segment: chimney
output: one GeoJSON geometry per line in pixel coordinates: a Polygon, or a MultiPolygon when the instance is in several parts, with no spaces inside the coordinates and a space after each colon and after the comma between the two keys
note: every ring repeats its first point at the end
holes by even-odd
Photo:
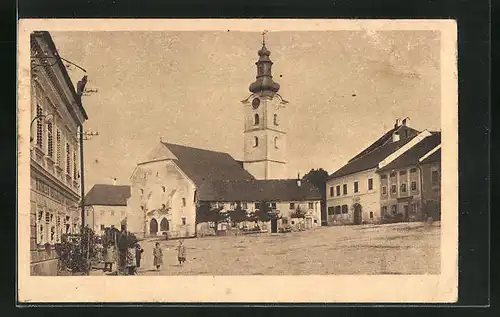
{"type": "Polygon", "coordinates": [[[397,128],[399,125],[399,118],[397,118],[395,123],[394,128],[397,128]]]}
{"type": "Polygon", "coordinates": [[[301,184],[300,173],[298,173],[297,178],[297,186],[300,187],[301,187],[301,184]]]}
{"type": "Polygon", "coordinates": [[[409,119],[411,118],[407,117],[406,118],[402,120],[402,125],[408,127],[409,127],[409,119]]]}
{"type": "Polygon", "coordinates": [[[400,136],[398,131],[397,131],[393,133],[393,137],[392,138],[393,142],[398,142],[400,140],[400,136]]]}

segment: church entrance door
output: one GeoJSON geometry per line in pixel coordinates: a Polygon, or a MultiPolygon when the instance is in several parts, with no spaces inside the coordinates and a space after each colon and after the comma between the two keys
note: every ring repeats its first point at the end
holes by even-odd
{"type": "Polygon", "coordinates": [[[156,236],[158,231],[158,224],[157,220],[153,218],[150,222],[150,235],[152,236],[156,236]]]}

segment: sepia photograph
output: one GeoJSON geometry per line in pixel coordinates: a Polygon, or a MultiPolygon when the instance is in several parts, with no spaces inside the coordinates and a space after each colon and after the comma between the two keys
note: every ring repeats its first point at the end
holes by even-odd
{"type": "Polygon", "coordinates": [[[22,20],[19,27],[18,174],[18,277],[20,298],[28,301],[205,302],[452,302],[456,301],[458,265],[458,119],[455,21],[440,20],[223,20],[54,20],[22,20]],[[60,285],[52,294],[43,293],[37,285],[60,285]],[[105,288],[119,290],[113,295],[107,295],[105,288]]]}

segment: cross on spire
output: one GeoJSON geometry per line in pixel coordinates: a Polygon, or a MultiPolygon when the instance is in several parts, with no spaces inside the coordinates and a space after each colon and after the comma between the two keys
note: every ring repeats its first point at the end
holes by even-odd
{"type": "Polygon", "coordinates": [[[262,45],[265,46],[265,34],[269,31],[265,30],[262,32],[262,45]]]}

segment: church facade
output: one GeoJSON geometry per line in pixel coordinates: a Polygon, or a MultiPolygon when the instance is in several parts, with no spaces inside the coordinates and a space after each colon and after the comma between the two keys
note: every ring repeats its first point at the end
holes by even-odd
{"type": "Polygon", "coordinates": [[[127,230],[139,236],[165,236],[169,238],[193,237],[199,234],[200,228],[197,219],[197,208],[203,204],[219,206],[230,215],[237,203],[249,213],[255,211],[264,200],[269,205],[269,209],[281,215],[280,221],[273,219],[268,227],[270,232],[276,232],[282,226],[297,221],[289,218],[301,209],[302,219],[307,229],[319,227],[321,223],[320,205],[321,197],[319,190],[310,183],[294,179],[286,179],[286,131],[281,122],[282,109],[289,103],[278,94],[280,86],[273,80],[271,54],[263,40],[262,47],[258,52],[257,71],[256,80],[249,87],[250,95],[242,101],[244,118],[243,137],[244,156],[242,161],[237,161],[230,154],[164,142],[160,142],[145,160],[137,165],[131,177],[131,195],[127,203],[127,230]]]}

